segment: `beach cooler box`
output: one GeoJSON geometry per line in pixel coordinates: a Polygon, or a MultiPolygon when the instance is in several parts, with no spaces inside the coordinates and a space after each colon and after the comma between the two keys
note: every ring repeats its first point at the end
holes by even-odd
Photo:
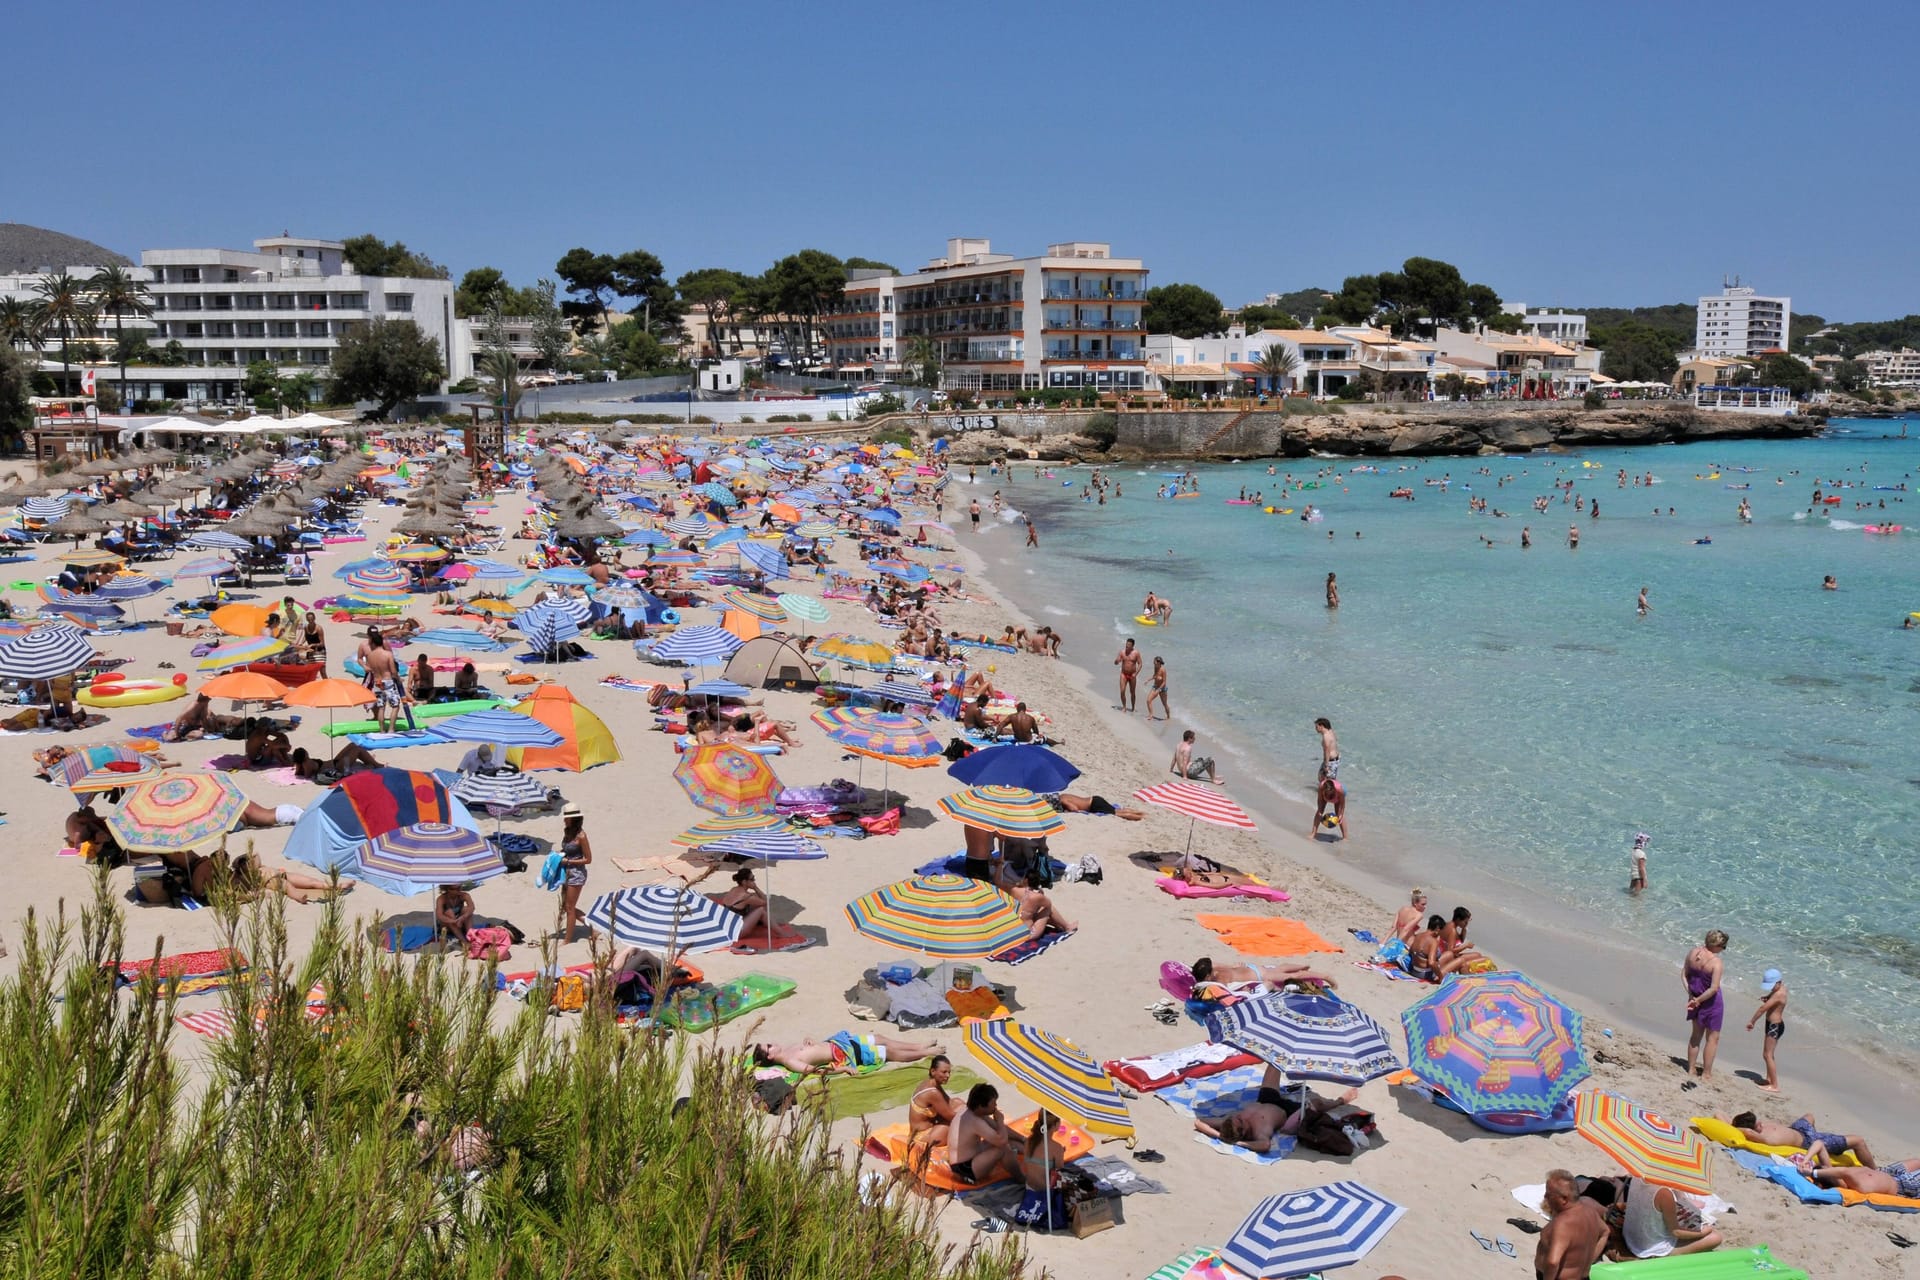
{"type": "Polygon", "coordinates": [[[1591,1270],[1592,1280],[1746,1280],[1764,1277],[1768,1280],[1810,1280],[1809,1273],[1776,1260],[1764,1244],[1748,1249],[1723,1249],[1703,1254],[1638,1260],[1629,1262],[1596,1264],[1591,1270]]]}

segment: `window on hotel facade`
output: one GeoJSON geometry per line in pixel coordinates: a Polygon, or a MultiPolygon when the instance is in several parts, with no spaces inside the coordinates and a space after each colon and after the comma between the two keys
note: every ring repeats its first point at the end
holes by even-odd
{"type": "Polygon", "coordinates": [[[413,295],[389,293],[385,296],[386,311],[407,313],[413,310],[413,295]]]}
{"type": "Polygon", "coordinates": [[[182,268],[180,274],[180,279],[182,283],[198,284],[202,280],[199,268],[182,268]]]}

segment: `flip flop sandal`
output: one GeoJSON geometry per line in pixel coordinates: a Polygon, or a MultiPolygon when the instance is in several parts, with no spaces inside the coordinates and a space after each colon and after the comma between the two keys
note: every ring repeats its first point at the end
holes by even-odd
{"type": "Polygon", "coordinates": [[[1894,1232],[1889,1232],[1886,1237],[1897,1247],[1904,1249],[1913,1247],[1915,1242],[1900,1233],[1894,1232]]]}
{"type": "Polygon", "coordinates": [[[1133,1158],[1139,1161],[1147,1163],[1160,1163],[1165,1161],[1165,1155],[1153,1149],[1142,1149],[1133,1153],[1133,1158]]]}
{"type": "Polygon", "coordinates": [[[1500,1236],[1495,1242],[1499,1252],[1510,1258],[1517,1258],[1517,1252],[1512,1242],[1500,1236]]]}
{"type": "Polygon", "coordinates": [[[1506,1220],[1507,1224],[1526,1234],[1536,1235],[1544,1229],[1538,1224],[1522,1218],[1515,1217],[1506,1220]]]}
{"type": "Polygon", "coordinates": [[[1682,1091],[1691,1091],[1699,1088],[1699,1082],[1694,1080],[1690,1080],[1683,1083],[1681,1086],[1682,1091]]]}
{"type": "Polygon", "coordinates": [[[1475,1230],[1470,1229],[1469,1234],[1480,1246],[1483,1250],[1490,1252],[1494,1250],[1494,1244],[1492,1240],[1475,1230]]]}

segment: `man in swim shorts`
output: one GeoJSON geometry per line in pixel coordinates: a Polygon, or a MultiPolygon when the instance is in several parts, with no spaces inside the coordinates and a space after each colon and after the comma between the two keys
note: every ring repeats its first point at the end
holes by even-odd
{"type": "Polygon", "coordinates": [[[1216,772],[1213,758],[1209,756],[1195,757],[1193,753],[1196,740],[1195,730],[1184,730],[1171,762],[1170,770],[1175,776],[1187,780],[1203,779],[1217,784],[1221,781],[1216,772]]]}
{"type": "Polygon", "coordinates": [[[1138,650],[1133,637],[1127,637],[1122,649],[1113,661],[1120,669],[1120,706],[1122,710],[1130,712],[1137,710],[1137,678],[1143,662],[1143,657],[1138,650]]]}
{"type": "Polygon", "coordinates": [[[1329,1103],[1319,1098],[1301,1086],[1289,1093],[1282,1090],[1282,1078],[1278,1069],[1269,1064],[1257,1090],[1254,1102],[1213,1123],[1197,1119],[1193,1126],[1195,1130],[1213,1139],[1261,1153],[1270,1152],[1275,1136],[1289,1136],[1299,1131],[1307,1109],[1322,1110],[1352,1102],[1358,1095],[1358,1089],[1350,1089],[1329,1103]]]}
{"type": "Polygon", "coordinates": [[[1322,758],[1318,774],[1320,780],[1337,779],[1340,756],[1339,747],[1329,719],[1321,717],[1314,720],[1314,727],[1321,740],[1322,758]]]}
{"type": "Polygon", "coordinates": [[[1840,1167],[1828,1163],[1813,1170],[1812,1179],[1823,1186],[1839,1187],[1870,1195],[1876,1194],[1920,1201],[1920,1158],[1910,1158],[1882,1166],[1840,1167]]]}
{"type": "Polygon", "coordinates": [[[943,1051],[940,1045],[921,1045],[878,1034],[840,1031],[821,1042],[807,1038],[795,1045],[755,1044],[751,1050],[754,1066],[780,1066],[797,1074],[824,1073],[857,1074],[860,1070],[886,1064],[890,1061],[908,1063],[930,1057],[943,1051]]]}
{"type": "Polygon", "coordinates": [[[967,1096],[965,1108],[954,1118],[948,1133],[949,1168],[957,1180],[967,1184],[978,1185],[1012,1173],[1015,1167],[1009,1136],[997,1102],[997,1089],[985,1083],[972,1086],[967,1096]]]}
{"type": "Polygon", "coordinates": [[[1854,1134],[1842,1134],[1818,1129],[1815,1117],[1810,1113],[1784,1124],[1760,1118],[1752,1110],[1732,1116],[1729,1122],[1749,1140],[1761,1145],[1806,1149],[1816,1165],[1821,1163],[1821,1156],[1826,1155],[1828,1164],[1850,1152],[1866,1167],[1873,1167],[1872,1154],[1865,1138],[1854,1134]]]}

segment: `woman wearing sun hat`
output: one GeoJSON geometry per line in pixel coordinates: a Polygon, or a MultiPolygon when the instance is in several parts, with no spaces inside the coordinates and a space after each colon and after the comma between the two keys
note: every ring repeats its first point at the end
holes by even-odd
{"type": "Polygon", "coordinates": [[[565,944],[573,940],[575,929],[587,924],[578,904],[588,877],[587,868],[593,859],[590,842],[584,831],[584,813],[576,803],[568,802],[562,810],[563,832],[560,849],[563,878],[560,912],[561,943],[565,944]]]}

